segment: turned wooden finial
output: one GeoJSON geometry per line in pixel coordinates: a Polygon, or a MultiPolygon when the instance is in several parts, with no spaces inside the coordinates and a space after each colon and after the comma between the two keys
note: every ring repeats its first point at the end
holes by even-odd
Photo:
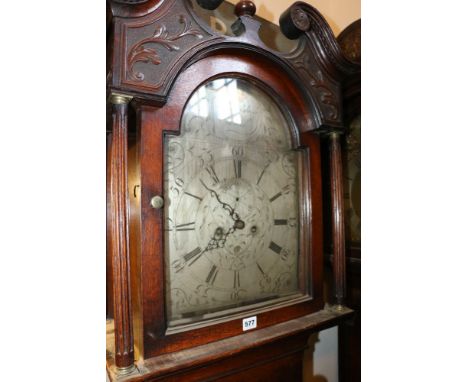
{"type": "Polygon", "coordinates": [[[254,3],[252,1],[246,0],[241,0],[235,7],[235,13],[238,17],[246,15],[253,16],[254,16],[256,11],[256,7],[254,3]]]}

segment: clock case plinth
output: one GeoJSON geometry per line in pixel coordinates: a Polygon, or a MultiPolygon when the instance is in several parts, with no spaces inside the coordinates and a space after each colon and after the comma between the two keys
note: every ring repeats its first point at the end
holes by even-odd
{"type": "MultiPolygon", "coordinates": [[[[236,28],[238,36],[228,36],[216,33],[196,15],[189,0],[149,0],[136,3],[121,1],[108,1],[108,91],[112,114],[108,126],[109,167],[108,178],[110,202],[108,206],[110,232],[108,261],[111,265],[112,275],[108,288],[112,290],[112,306],[107,306],[115,322],[115,346],[108,359],[109,375],[116,380],[176,380],[179,372],[197,375],[216,359],[218,366],[214,375],[226,375],[227,380],[237,380],[233,373],[269,374],[261,365],[278,365],[286,373],[288,362],[299,363],[309,333],[334,325],[352,312],[342,306],[345,290],[343,203],[340,157],[332,157],[334,186],[329,192],[333,201],[333,222],[335,293],[339,309],[325,310],[322,295],[322,221],[320,165],[320,136],[330,136],[331,146],[339,151],[339,136],[343,131],[342,84],[345,79],[360,72],[360,67],[343,57],[329,26],[315,8],[300,2],[294,4],[283,13],[280,24],[287,38],[298,39],[298,47],[288,53],[281,53],[266,46],[258,36],[259,24],[250,14],[240,14],[236,28]],[[162,163],[162,134],[144,133],[165,130],[168,120],[177,120],[184,99],[174,100],[173,90],[179,87],[179,94],[183,94],[184,84],[180,79],[183,73],[197,65],[206,78],[227,73],[260,79],[285,97],[294,113],[301,116],[298,126],[301,144],[311,149],[313,210],[312,218],[313,234],[310,278],[313,297],[305,303],[287,307],[272,314],[265,310],[259,313],[261,325],[251,332],[242,333],[237,323],[224,323],[219,326],[200,328],[196,335],[165,336],[163,280],[162,210],[151,209],[150,200],[155,195],[162,195],[162,166],[154,164],[162,163]],[[256,366],[246,366],[248,353],[257,360],[256,366]],[[222,361],[228,354],[236,354],[232,359],[222,361]],[[195,358],[187,363],[186,359],[191,353],[195,358]],[[150,147],[157,150],[145,151],[145,147],[150,147]],[[283,351],[290,345],[290,353],[283,351]],[[234,359],[240,363],[233,367],[234,359]]],[[[187,80],[187,90],[194,84],[187,80]]]]}
{"type": "MultiPolygon", "coordinates": [[[[117,372],[112,354],[108,354],[107,360],[109,376],[112,381],[162,381],[166,382],[189,381],[262,381],[278,382],[302,380],[304,351],[308,346],[310,334],[337,325],[353,315],[353,311],[347,307],[337,311],[334,307],[327,307],[321,311],[289,321],[252,332],[189,349],[183,350],[175,354],[165,354],[136,362],[134,370],[130,374],[122,375],[117,372]]],[[[109,342],[113,341],[113,335],[109,336],[109,342]]]]}

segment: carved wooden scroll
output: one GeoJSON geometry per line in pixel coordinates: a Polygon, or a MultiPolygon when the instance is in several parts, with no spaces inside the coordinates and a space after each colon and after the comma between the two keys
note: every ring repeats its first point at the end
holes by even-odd
{"type": "MultiPolygon", "coordinates": [[[[336,302],[339,307],[343,306],[346,293],[346,271],[344,214],[342,165],[340,135],[335,131],[343,132],[342,111],[342,89],[340,89],[340,98],[334,98],[334,94],[322,85],[324,78],[319,68],[313,77],[313,64],[311,60],[305,64],[299,63],[299,68],[310,80],[310,85],[320,90],[319,98],[322,104],[322,109],[329,114],[324,115],[325,121],[330,129],[325,129],[332,132],[330,136],[330,163],[332,218],[333,266],[336,302]]],[[[313,55],[318,58],[321,69],[334,79],[325,83],[343,83],[345,79],[352,78],[360,75],[360,65],[349,60],[342,52],[329,26],[321,14],[314,7],[302,2],[296,2],[283,13],[280,19],[280,23],[283,33],[288,37],[294,39],[299,38],[303,33],[307,38],[310,48],[304,56],[313,55]]]]}

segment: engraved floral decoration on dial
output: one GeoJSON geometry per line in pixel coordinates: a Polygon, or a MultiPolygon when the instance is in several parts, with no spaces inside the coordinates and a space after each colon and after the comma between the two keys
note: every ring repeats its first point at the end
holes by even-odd
{"type": "Polygon", "coordinates": [[[166,305],[170,325],[174,326],[223,315],[223,311],[242,308],[255,304],[266,304],[281,301],[299,293],[300,276],[298,270],[300,252],[298,222],[299,218],[299,186],[298,167],[303,155],[301,151],[292,149],[292,141],[287,121],[272,98],[245,79],[221,78],[201,86],[190,98],[184,111],[180,136],[166,135],[165,154],[166,235],[165,240],[166,305]]]}

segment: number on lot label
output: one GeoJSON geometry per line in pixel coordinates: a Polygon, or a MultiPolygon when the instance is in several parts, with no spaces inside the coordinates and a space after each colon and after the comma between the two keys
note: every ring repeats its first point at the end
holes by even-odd
{"type": "Polygon", "coordinates": [[[258,317],[255,316],[251,317],[243,319],[242,323],[243,331],[245,331],[253,329],[257,327],[257,318],[258,317]]]}

